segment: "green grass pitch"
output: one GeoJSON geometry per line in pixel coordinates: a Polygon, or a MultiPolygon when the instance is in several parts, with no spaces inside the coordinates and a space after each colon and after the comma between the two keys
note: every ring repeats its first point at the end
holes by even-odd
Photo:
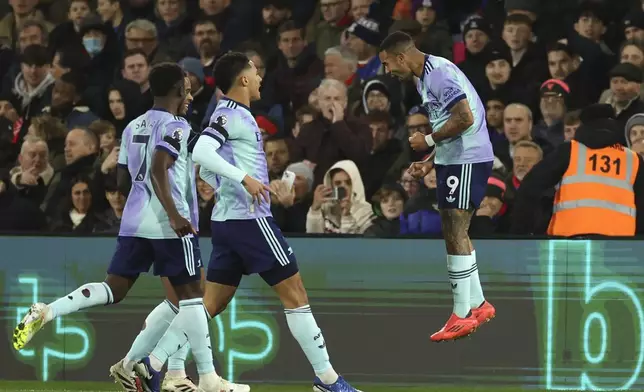
{"type": "MultiPolygon", "coordinates": [[[[111,383],[97,382],[51,382],[47,383],[28,381],[0,381],[0,391],[5,392],[58,392],[62,391],[79,392],[102,392],[111,391],[115,392],[120,391],[115,384],[111,383]]],[[[366,385],[364,386],[357,386],[362,388],[364,392],[478,392],[514,392],[525,391],[525,389],[519,388],[505,388],[491,387],[487,388],[471,387],[458,387],[454,386],[444,387],[416,387],[394,386],[382,386],[384,385],[372,386],[366,385]]],[[[252,392],[308,392],[312,391],[311,385],[285,385],[251,384],[252,392]]]]}

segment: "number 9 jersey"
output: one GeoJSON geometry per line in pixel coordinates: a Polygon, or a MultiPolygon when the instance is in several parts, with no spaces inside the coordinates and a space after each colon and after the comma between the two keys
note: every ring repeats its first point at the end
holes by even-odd
{"type": "Polygon", "coordinates": [[[150,170],[154,153],[159,150],[171,155],[176,161],[168,170],[172,198],[179,213],[197,227],[195,168],[188,151],[188,141],[191,131],[190,125],[182,118],[160,109],[152,109],[129,123],[123,133],[118,161],[118,165],[127,169],[132,179],[132,186],[125,205],[120,228],[119,236],[136,237],[152,239],[178,238],[170,226],[168,217],[153,189],[150,170]]]}

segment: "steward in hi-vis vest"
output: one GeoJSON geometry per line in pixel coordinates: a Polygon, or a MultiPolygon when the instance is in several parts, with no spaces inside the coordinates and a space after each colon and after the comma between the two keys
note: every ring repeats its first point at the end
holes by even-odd
{"type": "Polygon", "coordinates": [[[593,105],[581,112],[582,123],[572,141],[560,145],[532,169],[524,179],[517,194],[512,229],[514,233],[534,233],[535,202],[548,188],[555,187],[555,194],[550,221],[546,235],[570,237],[582,235],[631,236],[644,233],[644,162],[642,157],[619,143],[623,136],[623,131],[615,121],[613,109],[607,105],[593,105]]]}

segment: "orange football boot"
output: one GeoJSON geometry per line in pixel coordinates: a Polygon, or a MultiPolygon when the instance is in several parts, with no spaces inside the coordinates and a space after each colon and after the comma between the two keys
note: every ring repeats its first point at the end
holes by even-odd
{"type": "Polygon", "coordinates": [[[463,338],[469,335],[475,331],[479,325],[477,320],[471,312],[466,318],[461,318],[454,314],[452,314],[442,329],[430,336],[431,341],[436,342],[440,342],[450,340],[455,340],[463,338]]]}
{"type": "Polygon", "coordinates": [[[473,316],[478,322],[480,326],[488,322],[495,317],[496,311],[493,305],[487,301],[484,301],[482,305],[477,308],[471,310],[473,316]]]}

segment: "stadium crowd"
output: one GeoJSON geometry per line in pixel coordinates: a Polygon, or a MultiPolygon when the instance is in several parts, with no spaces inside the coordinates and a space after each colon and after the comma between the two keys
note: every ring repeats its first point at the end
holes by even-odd
{"type": "MultiPolygon", "coordinates": [[[[420,182],[405,172],[410,162],[421,160],[427,154],[412,151],[406,138],[415,131],[430,132],[428,108],[422,106],[414,85],[385,75],[378,54],[378,45],[390,31],[404,31],[413,36],[420,50],[454,60],[470,79],[487,109],[488,127],[496,158],[485,198],[469,229],[476,236],[518,232],[544,234],[550,218],[554,191],[545,193],[534,206],[538,216],[535,227],[525,228],[513,220],[515,194],[531,168],[559,145],[573,138],[581,122],[581,110],[595,103],[611,104],[616,113],[621,143],[644,154],[643,70],[644,66],[644,1],[508,0],[209,0],[9,0],[10,9],[0,11],[0,98],[0,230],[88,233],[117,233],[126,196],[118,192],[115,178],[120,136],[127,124],[153,105],[147,77],[152,65],[166,61],[178,62],[190,77],[194,99],[188,118],[195,138],[207,124],[221,94],[211,72],[217,58],[230,49],[246,53],[263,76],[262,99],[251,106],[265,137],[265,151],[271,180],[273,213],[283,232],[353,234],[377,237],[442,234],[436,204],[436,177],[433,171],[420,182]],[[281,179],[285,169],[297,174],[292,192],[281,179]],[[340,200],[331,200],[334,186],[344,188],[340,200]]],[[[215,202],[213,188],[197,179],[201,234],[209,233],[209,214],[215,202]]]]}

